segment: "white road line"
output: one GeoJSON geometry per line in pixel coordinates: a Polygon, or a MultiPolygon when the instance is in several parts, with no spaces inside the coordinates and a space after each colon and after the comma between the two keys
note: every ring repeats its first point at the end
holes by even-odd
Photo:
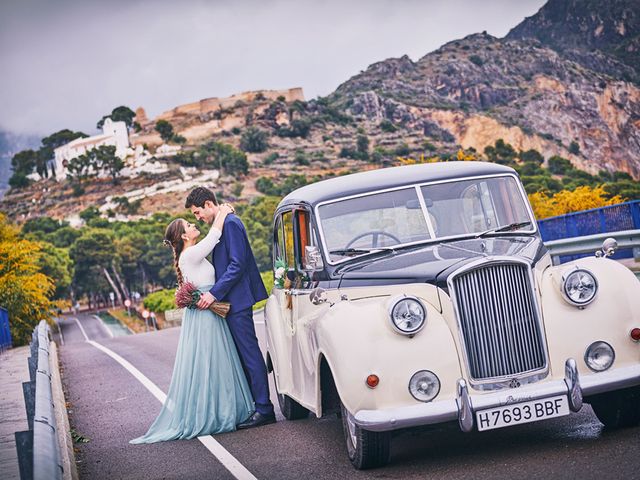
{"type": "Polygon", "coordinates": [[[106,325],[102,319],[102,318],[97,315],[91,315],[96,319],[97,319],[110,336],[112,338],[114,338],[114,335],[111,329],[106,325]]]}
{"type": "Polygon", "coordinates": [[[65,345],[63,332],[62,331],[62,326],[60,322],[59,323],[59,318],[56,318],[56,323],[60,337],[61,341],[61,345],[63,346],[65,345]]]}
{"type": "MultiPolygon", "coordinates": [[[[234,457],[218,442],[210,435],[198,437],[198,439],[220,462],[234,477],[240,480],[258,480],[255,476],[234,457]]],[[[87,338],[87,342],[96,348],[108,355],[116,361],[130,373],[155,397],[163,404],[166,400],[166,394],[161,390],[141,372],[129,362],[116,353],[100,344],[87,338]]]]}
{"type": "Polygon", "coordinates": [[[78,319],[74,317],[73,320],[75,320],[75,321],[79,327],[86,341],[89,341],[89,339],[82,325],[78,319]]]}

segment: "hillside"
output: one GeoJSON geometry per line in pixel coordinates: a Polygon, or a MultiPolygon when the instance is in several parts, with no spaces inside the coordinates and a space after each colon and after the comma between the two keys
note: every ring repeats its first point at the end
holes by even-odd
{"type": "Polygon", "coordinates": [[[510,31],[506,38],[510,40],[536,39],[546,46],[563,53],[567,56],[585,64],[589,68],[639,83],[640,75],[640,0],[549,0],[536,15],[528,18],[510,31]],[[623,64],[618,66],[611,57],[623,64]]]}
{"type": "Polygon", "coordinates": [[[105,178],[88,182],[85,195],[74,196],[69,182],[36,184],[5,197],[0,208],[19,220],[33,214],[66,218],[91,205],[98,205],[111,215],[141,215],[162,210],[181,212],[184,192],[193,183],[215,184],[221,197],[233,201],[250,199],[262,194],[280,195],[302,183],[329,176],[425,159],[446,160],[463,158],[496,159],[491,154],[501,139],[514,166],[523,165],[527,156],[548,167],[551,157],[567,159],[574,168],[572,178],[553,177],[536,167],[527,167],[525,176],[548,176],[530,179],[529,187],[550,189],[575,188],[581,181],[594,184],[625,173],[640,180],[640,88],[633,81],[637,23],[637,0],[613,1],[611,9],[588,0],[550,0],[540,11],[517,26],[503,40],[481,32],[449,43],[415,61],[406,56],[379,61],[343,83],[329,96],[304,102],[302,89],[247,92],[225,99],[209,98],[176,107],[151,120],[140,107],[136,112],[140,130],[131,134],[131,143],[147,147],[168,170],[160,175],[147,174],[112,185],[105,178]],[[217,181],[206,172],[220,168],[221,144],[241,156],[246,152],[246,174],[224,170],[217,181]],[[179,154],[165,157],[155,150],[163,142],[155,128],[158,120],[168,121],[182,144],[179,154]],[[138,207],[115,209],[112,197],[125,196],[138,207]],[[247,138],[257,135],[260,139],[247,144],[247,138]]]}

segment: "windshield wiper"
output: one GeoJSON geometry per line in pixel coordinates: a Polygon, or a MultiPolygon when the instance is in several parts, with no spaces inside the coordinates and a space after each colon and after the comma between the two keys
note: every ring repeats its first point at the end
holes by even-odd
{"type": "Polygon", "coordinates": [[[526,222],[512,223],[505,226],[500,227],[487,230],[480,233],[474,236],[474,238],[479,238],[491,233],[495,233],[504,232],[515,230],[531,224],[531,221],[526,222]]]}
{"type": "Polygon", "coordinates": [[[357,255],[361,254],[370,253],[373,251],[377,251],[379,249],[361,249],[350,248],[346,249],[343,249],[333,250],[328,253],[338,255],[345,256],[357,255]]]}

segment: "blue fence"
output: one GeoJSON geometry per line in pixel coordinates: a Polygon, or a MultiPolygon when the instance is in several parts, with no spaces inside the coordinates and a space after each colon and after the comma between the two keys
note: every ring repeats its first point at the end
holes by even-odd
{"type": "MultiPolygon", "coordinates": [[[[538,224],[543,241],[548,241],[566,238],[578,237],[596,234],[636,229],[640,229],[640,200],[623,203],[539,220],[538,224]]],[[[630,258],[634,253],[630,250],[620,250],[612,257],[617,259],[622,258],[630,258]]],[[[561,257],[562,262],[586,256],[590,254],[561,257]]]]}
{"type": "Polygon", "coordinates": [[[8,313],[6,309],[0,307],[0,351],[1,351],[12,346],[12,340],[10,330],[8,313]]]}

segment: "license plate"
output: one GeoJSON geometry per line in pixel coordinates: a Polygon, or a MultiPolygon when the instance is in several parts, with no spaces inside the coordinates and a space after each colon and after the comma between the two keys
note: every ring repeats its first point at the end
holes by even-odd
{"type": "Polygon", "coordinates": [[[559,396],[497,407],[476,412],[476,419],[479,431],[494,429],[499,428],[567,415],[570,413],[567,398],[567,396],[559,396]]]}

